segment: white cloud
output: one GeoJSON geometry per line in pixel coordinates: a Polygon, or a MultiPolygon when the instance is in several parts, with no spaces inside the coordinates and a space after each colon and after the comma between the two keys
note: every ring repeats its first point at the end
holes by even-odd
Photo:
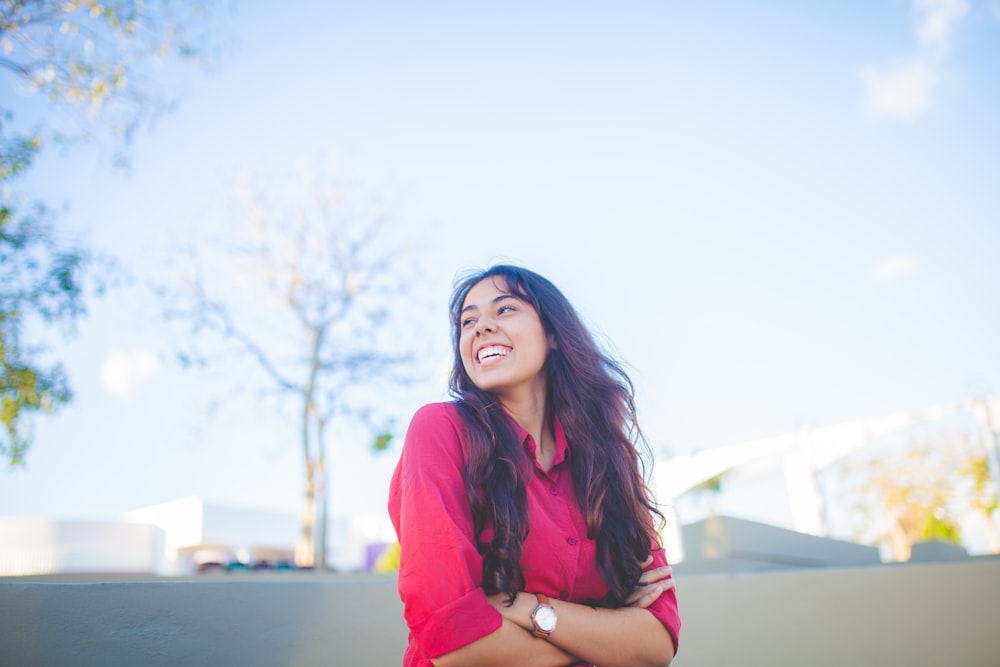
{"type": "Polygon", "coordinates": [[[899,279],[913,273],[916,269],[916,262],[911,256],[899,255],[886,258],[877,264],[872,274],[872,278],[877,282],[887,282],[899,279]]]}
{"type": "Polygon", "coordinates": [[[932,99],[931,93],[942,77],[943,61],[949,50],[952,37],[963,17],[969,12],[970,6],[968,0],[912,0],[916,19],[914,28],[918,51],[889,66],[864,66],[860,74],[867,91],[868,108],[874,115],[907,119],[928,108],[932,99]]]}
{"type": "Polygon", "coordinates": [[[107,391],[118,398],[128,398],[133,392],[138,383],[150,377],[158,371],[160,367],[158,360],[150,353],[140,349],[125,353],[117,350],[113,351],[106,356],[101,366],[101,377],[102,383],[107,391]]]}
{"type": "Polygon", "coordinates": [[[969,10],[971,5],[965,0],[915,0],[915,8],[920,15],[916,28],[916,35],[920,46],[945,51],[949,48],[952,33],[956,25],[969,10]]]}
{"type": "Polygon", "coordinates": [[[931,91],[939,79],[934,66],[919,59],[896,66],[889,71],[879,71],[872,67],[863,68],[861,75],[868,91],[868,100],[869,108],[875,115],[907,119],[912,117],[929,106],[931,99],[931,91]]]}

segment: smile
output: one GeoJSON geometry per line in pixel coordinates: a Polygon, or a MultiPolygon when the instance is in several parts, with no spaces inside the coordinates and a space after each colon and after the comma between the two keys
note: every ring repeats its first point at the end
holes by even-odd
{"type": "Polygon", "coordinates": [[[510,348],[495,345],[493,346],[488,346],[483,348],[478,352],[477,359],[480,363],[484,362],[485,360],[505,357],[509,354],[510,348]]]}

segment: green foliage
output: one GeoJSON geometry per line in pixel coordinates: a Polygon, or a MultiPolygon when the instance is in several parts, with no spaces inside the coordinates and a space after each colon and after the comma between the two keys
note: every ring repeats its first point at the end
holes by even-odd
{"type": "Polygon", "coordinates": [[[3,120],[0,120],[0,184],[23,171],[29,166],[40,145],[40,140],[38,136],[15,136],[7,139],[3,135],[4,123],[10,120],[12,114],[8,112],[3,114],[3,120]]]}
{"type": "Polygon", "coordinates": [[[393,437],[392,433],[383,433],[377,435],[373,443],[373,449],[377,452],[379,452],[387,450],[393,437]]]}
{"type": "MultiPolygon", "coordinates": [[[[45,119],[29,119],[32,124],[44,126],[46,136],[62,137],[107,132],[114,138],[117,163],[125,163],[125,150],[135,130],[171,107],[161,94],[165,87],[150,78],[150,63],[175,58],[190,60],[200,57],[199,44],[208,44],[200,30],[209,28],[202,3],[164,0],[0,0],[0,73],[7,72],[21,91],[44,95],[50,106],[76,125],[76,130],[65,132],[45,123],[45,119]]],[[[12,193],[11,181],[30,167],[41,144],[42,130],[11,132],[12,110],[0,106],[0,374],[0,456],[14,466],[21,464],[31,441],[30,414],[50,413],[73,398],[63,366],[47,359],[45,346],[24,344],[25,332],[35,326],[71,325],[84,311],[82,283],[88,255],[56,238],[44,205],[22,205],[12,193]]]]}
{"type": "Polygon", "coordinates": [[[199,61],[208,49],[208,8],[200,2],[174,2],[163,0],[37,0],[29,2],[2,0],[0,4],[0,69],[14,76],[23,90],[44,95],[52,107],[64,111],[67,118],[81,120],[76,129],[85,135],[102,128],[128,143],[136,129],[169,108],[169,101],[161,96],[164,87],[153,82],[151,63],[178,59],[199,61]]]}
{"type": "Polygon", "coordinates": [[[722,491],[722,480],[727,473],[723,472],[704,481],[692,487],[690,491],[696,493],[711,493],[716,494],[722,491]]]}
{"type": "MultiPolygon", "coordinates": [[[[0,457],[8,459],[10,468],[21,464],[30,443],[29,430],[23,419],[32,412],[51,412],[72,398],[63,369],[60,365],[40,370],[20,362],[17,348],[12,350],[5,346],[0,349],[0,421],[4,429],[0,437],[0,457]]],[[[8,333],[5,323],[0,323],[0,336],[6,337],[8,333]]]]}
{"type": "Polygon", "coordinates": [[[988,516],[998,509],[1000,504],[990,471],[987,456],[981,456],[968,461],[962,472],[971,483],[970,503],[974,508],[988,516]]]}
{"type": "Polygon", "coordinates": [[[863,540],[871,539],[891,544],[896,560],[908,560],[911,544],[925,540],[938,540],[955,543],[961,543],[961,517],[970,509],[990,514],[997,507],[997,498],[986,458],[970,444],[968,433],[962,432],[942,432],[929,439],[913,440],[902,446],[844,467],[848,482],[847,494],[857,516],[864,517],[864,524],[858,537],[863,540]]]}
{"type": "Polygon", "coordinates": [[[958,544],[961,542],[961,530],[956,518],[946,514],[932,511],[926,515],[925,523],[918,535],[919,541],[938,540],[958,544]]]}
{"type": "MultiPolygon", "coordinates": [[[[85,257],[78,251],[59,246],[46,222],[44,209],[38,207],[22,215],[9,199],[4,188],[0,205],[0,425],[0,457],[7,459],[12,467],[22,463],[30,442],[30,428],[25,418],[33,412],[51,413],[73,397],[61,364],[44,364],[40,349],[22,345],[22,333],[26,323],[33,319],[49,323],[57,321],[70,322],[83,313],[80,281],[85,257]]],[[[9,178],[28,166],[33,154],[31,145],[14,141],[0,143],[0,162],[3,166],[0,186],[4,186],[9,178]]]]}

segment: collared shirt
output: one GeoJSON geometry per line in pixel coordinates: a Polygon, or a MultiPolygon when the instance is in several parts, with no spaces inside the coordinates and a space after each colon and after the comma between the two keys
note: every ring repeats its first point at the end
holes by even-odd
{"type": "MultiPolygon", "coordinates": [[[[390,485],[389,512],[401,546],[398,586],[410,632],[404,667],[429,666],[432,659],[460,648],[499,629],[503,617],[489,603],[481,585],[482,565],[463,479],[465,468],[462,443],[466,428],[455,404],[434,402],[419,409],[410,424],[401,456],[390,485]]],[[[596,567],[596,542],[587,537],[586,525],[575,491],[567,457],[572,455],[561,425],[556,418],[554,428],[557,450],[554,462],[548,473],[535,463],[534,473],[526,486],[530,528],[522,549],[521,565],[525,579],[525,590],[572,602],[596,604],[609,593],[596,567]]],[[[680,623],[674,589],[669,589],[648,608],[668,629],[676,646],[680,623]]],[[[664,552],[651,537],[654,561],[647,569],[666,565],[664,552]]],[[[525,430],[520,430],[531,460],[535,460],[535,441],[525,430]]],[[[488,542],[492,530],[488,525],[477,541],[488,542]]]]}

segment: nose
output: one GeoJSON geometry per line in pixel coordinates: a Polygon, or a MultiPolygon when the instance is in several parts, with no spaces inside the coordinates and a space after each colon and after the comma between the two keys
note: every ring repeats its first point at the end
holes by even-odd
{"type": "Polygon", "coordinates": [[[482,316],[477,320],[475,329],[478,336],[484,333],[490,333],[495,332],[495,324],[492,319],[487,316],[482,316]]]}

